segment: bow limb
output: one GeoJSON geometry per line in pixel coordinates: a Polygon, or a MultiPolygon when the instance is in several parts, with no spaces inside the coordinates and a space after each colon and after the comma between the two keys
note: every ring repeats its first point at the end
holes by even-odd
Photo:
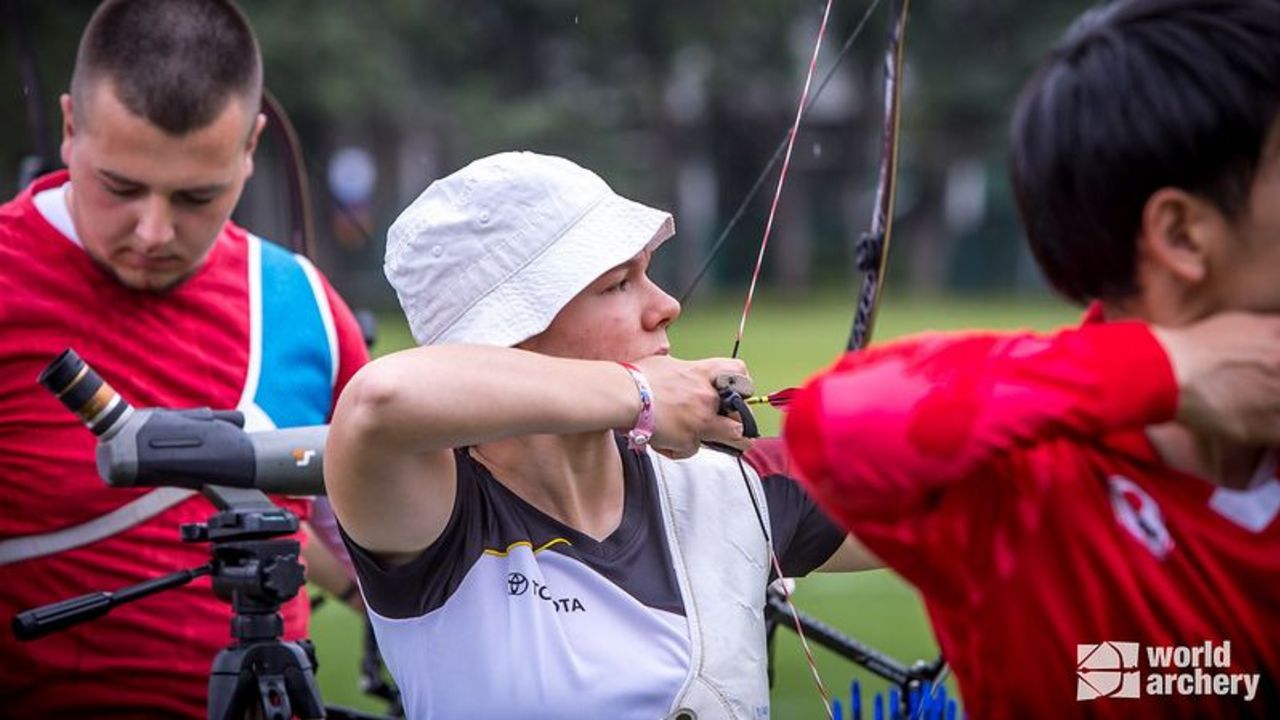
{"type": "MultiPolygon", "coordinates": [[[[862,348],[870,335],[879,298],[880,280],[884,270],[888,240],[891,234],[895,195],[901,92],[900,80],[903,58],[903,43],[909,0],[894,0],[891,29],[885,60],[885,110],[876,206],[870,229],[859,244],[860,267],[866,274],[860,293],[850,347],[862,348]]],[[[777,157],[782,156],[782,166],[734,343],[732,356],[737,357],[771,230],[789,165],[791,154],[808,101],[808,94],[831,7],[828,0],[813,52],[794,122],[777,157]]],[[[770,589],[770,596],[781,598],[781,604],[788,609],[828,718],[834,718],[829,694],[822,679],[789,591],[785,586],[779,589],[770,589]]],[[[750,488],[745,467],[739,454],[738,464],[769,549],[770,560],[778,577],[782,578],[783,570],[775,552],[760,509],[750,488]]],[[[730,407],[722,392],[722,407],[726,413],[733,409],[745,418],[750,416],[746,405],[738,395],[737,405],[730,407]]],[[[785,391],[763,398],[775,405],[783,405],[790,396],[785,391]]],[[[698,275],[699,279],[710,262],[710,257],[698,275]]],[[[850,43],[862,26],[861,22],[850,39],[850,43]]],[[[712,258],[722,242],[717,241],[712,258]]],[[[864,20],[879,2],[875,1],[864,20]]]]}
{"type": "Polygon", "coordinates": [[[896,195],[902,80],[905,33],[911,0],[893,0],[893,22],[884,61],[884,104],[880,164],[875,206],[869,230],[858,241],[858,267],[864,273],[847,350],[861,350],[870,341],[877,313],[892,234],[896,195]]]}
{"type": "MultiPolygon", "coordinates": [[[[856,351],[864,349],[871,339],[879,306],[892,234],[895,208],[901,110],[902,75],[906,27],[910,9],[910,0],[893,0],[893,22],[884,61],[884,107],[882,125],[881,155],[875,207],[869,230],[860,238],[857,248],[857,267],[864,273],[847,350],[856,351]]],[[[944,681],[949,668],[940,656],[935,663],[927,668],[919,679],[926,683],[926,701],[920,703],[910,720],[920,719],[944,681]]],[[[792,391],[785,390],[774,395],[786,395],[781,404],[789,401],[792,391]]]]}
{"type": "Polygon", "coordinates": [[[263,88],[262,109],[268,120],[268,127],[280,140],[283,161],[286,167],[286,179],[291,222],[287,248],[307,258],[315,246],[315,232],[312,206],[303,149],[296,130],[283,106],[269,90],[263,88]]]}
{"type": "MultiPolygon", "coordinates": [[[[851,351],[863,349],[870,341],[879,307],[893,226],[896,195],[901,111],[902,75],[906,29],[911,0],[893,0],[891,26],[885,54],[883,83],[884,107],[882,121],[881,150],[875,205],[869,228],[857,242],[857,265],[863,276],[850,335],[846,347],[851,351]]],[[[750,404],[765,403],[781,408],[788,404],[796,389],[789,388],[774,393],[750,399],[750,404]]]]}

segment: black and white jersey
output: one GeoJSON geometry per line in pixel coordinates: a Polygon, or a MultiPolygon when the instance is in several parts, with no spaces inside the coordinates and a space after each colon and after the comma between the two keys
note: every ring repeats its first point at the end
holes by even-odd
{"type": "MultiPolygon", "coordinates": [[[[458,485],[454,510],[441,536],[410,563],[386,567],[348,538],[381,651],[400,688],[410,718],[481,718],[511,716],[530,718],[662,718],[690,671],[689,637],[681,593],[672,564],[653,468],[646,456],[620,447],[624,468],[624,509],[619,527],[600,542],[546,515],[509,490],[465,450],[457,450],[458,485]]],[[[831,557],[844,536],[788,478],[774,475],[763,480],[774,544],[786,575],[804,575],[831,557]]],[[[725,557],[726,564],[743,558],[725,557]]]]}

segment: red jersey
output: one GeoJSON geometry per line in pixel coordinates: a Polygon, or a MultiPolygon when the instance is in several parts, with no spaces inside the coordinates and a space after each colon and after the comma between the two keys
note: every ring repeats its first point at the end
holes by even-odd
{"type": "MultiPolygon", "coordinates": [[[[72,347],[134,406],[235,408],[241,399],[250,360],[249,236],[231,223],[223,229],[203,266],[182,285],[163,293],[136,291],[119,284],[92,261],[85,251],[50,225],[33,204],[34,194],[67,182],[66,172],[43,177],[0,210],[0,540],[60,530],[100,517],[148,491],[106,488],[94,465],[95,438],[35,380],[42,368],[65,348],[72,347]]],[[[179,525],[205,521],[216,509],[198,494],[139,525],[76,549],[0,566],[0,714],[8,717],[107,716],[205,717],[209,667],[218,651],[230,643],[230,606],[212,595],[208,578],[116,608],[106,616],[31,642],[17,642],[8,630],[9,620],[19,611],[96,590],[112,590],[209,561],[208,544],[181,544],[179,525]]],[[[366,355],[357,325],[344,303],[324,281],[339,350],[332,390],[321,401],[326,408],[366,355]]],[[[284,607],[287,640],[305,635],[307,598],[299,596],[284,607]]],[[[282,502],[305,519],[309,502],[288,499],[282,502]]]]}
{"type": "Polygon", "coordinates": [[[1135,322],[1093,323],[1047,336],[1024,334],[929,335],[846,356],[796,396],[784,432],[803,482],[823,507],[921,592],[943,652],[954,668],[970,716],[977,718],[1280,718],[1280,483],[1270,462],[1247,492],[1226,490],[1165,465],[1146,437],[1144,427],[1173,420],[1178,392],[1169,361],[1147,326],[1135,322]]]}

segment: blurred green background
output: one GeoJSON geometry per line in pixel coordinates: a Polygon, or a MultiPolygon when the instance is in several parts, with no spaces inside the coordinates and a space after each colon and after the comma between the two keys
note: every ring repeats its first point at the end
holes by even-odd
{"type": "MultiPolygon", "coordinates": [[[[682,243],[658,259],[653,272],[670,287],[684,289],[790,128],[822,16],[824,0],[484,0],[376,0],[315,3],[308,0],[240,0],[264,51],[265,81],[291,117],[303,147],[313,226],[312,258],[353,306],[391,310],[395,303],[381,273],[384,231],[429,182],[489,152],[524,149],[563,155],[600,173],[619,193],[674,212],[682,243]]],[[[1023,245],[1005,170],[1007,118],[1018,89],[1067,22],[1094,0],[916,0],[906,35],[893,286],[926,293],[1040,293],[1043,286],[1023,245]]],[[[886,0],[848,0],[834,3],[807,113],[796,143],[764,270],[765,286],[797,294],[843,286],[854,264],[854,242],[867,226],[875,195],[882,116],[882,63],[891,3],[886,0]]],[[[56,164],[61,121],[57,98],[67,88],[78,36],[98,0],[0,0],[0,97],[9,102],[0,117],[0,195],[13,194],[23,159],[38,153],[56,164]]],[[[289,169],[278,138],[268,132],[235,218],[265,237],[282,239],[297,218],[284,191],[289,169]]],[[[776,167],[735,227],[701,292],[733,292],[744,284],[759,242],[777,174],[776,167]]]]}
{"type": "MultiPolygon", "coordinates": [[[[916,593],[889,571],[872,571],[858,574],[822,575],[800,580],[794,600],[796,607],[905,663],[936,658],[937,648],[916,593]]],[[[757,297],[744,336],[742,351],[759,389],[773,390],[794,385],[833,360],[846,343],[854,306],[852,290],[845,292],[829,292],[801,300],[768,295],[757,297]]],[[[885,296],[875,336],[878,342],[916,331],[973,328],[1025,328],[1045,330],[1077,321],[1079,310],[1046,298],[1006,297],[971,298],[891,296],[885,296]]],[[[326,701],[375,712],[385,707],[361,694],[356,680],[363,629],[357,614],[335,603],[325,603],[314,615],[312,627],[320,662],[319,681],[326,701]]],[[[741,308],[741,299],[728,299],[692,304],[671,328],[673,352],[685,358],[729,355],[741,308]]],[[[780,628],[775,651],[776,679],[772,695],[774,718],[825,718],[796,635],[780,628]]],[[[863,681],[864,700],[886,684],[822,648],[815,648],[819,671],[830,692],[847,700],[849,683],[855,676],[863,681]]],[[[399,314],[381,315],[376,355],[411,345],[407,330],[399,314]]],[[[765,434],[777,433],[779,415],[773,409],[758,409],[757,415],[765,434]]]]}

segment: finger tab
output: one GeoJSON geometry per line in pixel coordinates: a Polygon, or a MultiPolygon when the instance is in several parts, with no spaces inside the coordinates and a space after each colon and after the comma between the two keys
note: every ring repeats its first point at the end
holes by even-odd
{"type": "Polygon", "coordinates": [[[742,397],[751,397],[754,393],[754,386],[752,380],[745,375],[730,373],[727,373],[716,376],[714,383],[717,390],[723,390],[728,389],[738,393],[742,397]]]}

